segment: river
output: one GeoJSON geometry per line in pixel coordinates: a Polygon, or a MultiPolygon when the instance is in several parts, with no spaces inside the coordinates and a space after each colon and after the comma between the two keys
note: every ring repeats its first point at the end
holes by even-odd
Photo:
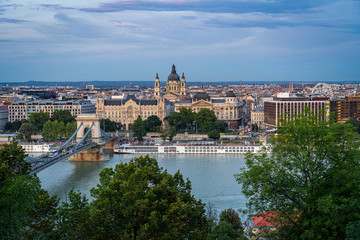
{"type": "MultiPolygon", "coordinates": [[[[218,214],[224,209],[231,208],[235,209],[244,208],[246,203],[246,199],[241,192],[241,186],[235,182],[234,174],[239,172],[240,168],[245,166],[244,155],[232,154],[223,154],[218,155],[212,154],[179,154],[177,155],[157,154],[151,156],[157,159],[160,166],[172,174],[179,170],[183,177],[189,179],[192,184],[192,192],[197,199],[200,199],[207,204],[211,203],[218,214]]],[[[52,194],[56,194],[63,202],[66,198],[66,194],[73,188],[81,192],[91,199],[90,193],[90,189],[96,186],[99,181],[98,174],[104,168],[109,167],[113,167],[120,162],[127,162],[137,155],[110,154],[110,161],[98,162],[70,162],[66,160],[61,161],[45,169],[38,173],[43,188],[47,190],[52,194]]]]}

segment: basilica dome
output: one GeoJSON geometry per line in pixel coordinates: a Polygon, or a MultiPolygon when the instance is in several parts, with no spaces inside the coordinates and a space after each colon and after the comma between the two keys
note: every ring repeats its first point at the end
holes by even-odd
{"type": "Polygon", "coordinates": [[[178,74],[177,74],[175,69],[175,65],[173,63],[172,68],[172,70],[169,76],[168,77],[168,81],[180,81],[180,78],[178,74]]]}

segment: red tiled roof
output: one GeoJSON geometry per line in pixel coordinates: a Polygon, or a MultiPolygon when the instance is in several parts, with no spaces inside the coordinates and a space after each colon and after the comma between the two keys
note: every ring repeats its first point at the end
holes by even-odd
{"type": "Polygon", "coordinates": [[[272,212],[262,212],[256,215],[252,216],[251,217],[252,221],[253,221],[255,227],[276,227],[280,225],[275,223],[272,219],[279,216],[276,214],[272,212]]]}

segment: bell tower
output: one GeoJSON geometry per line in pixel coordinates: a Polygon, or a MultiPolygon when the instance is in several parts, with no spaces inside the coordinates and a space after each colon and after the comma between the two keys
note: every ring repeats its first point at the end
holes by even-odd
{"type": "Polygon", "coordinates": [[[181,84],[181,88],[180,95],[182,96],[186,96],[186,82],[185,78],[184,73],[182,73],[181,84]]]}
{"type": "Polygon", "coordinates": [[[156,73],[155,83],[154,90],[154,96],[155,98],[159,98],[160,96],[160,83],[158,75],[158,73],[156,73]]]}

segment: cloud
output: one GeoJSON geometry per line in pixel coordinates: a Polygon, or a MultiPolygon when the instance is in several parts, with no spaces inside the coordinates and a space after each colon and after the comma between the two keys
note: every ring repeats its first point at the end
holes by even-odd
{"type": "Polygon", "coordinates": [[[306,11],[309,9],[334,1],[335,0],[319,0],[315,1],[309,0],[284,0],[262,1],[251,0],[243,1],[228,0],[222,1],[215,0],[193,1],[143,1],[122,1],[103,3],[96,7],[82,8],[79,10],[89,12],[118,12],[127,10],[150,11],[195,11],[200,12],[223,13],[238,13],[253,12],[276,13],[298,13],[306,11]]]}
{"type": "Polygon", "coordinates": [[[0,18],[0,24],[1,22],[12,23],[23,23],[28,21],[18,19],[4,18],[0,18]]]}

